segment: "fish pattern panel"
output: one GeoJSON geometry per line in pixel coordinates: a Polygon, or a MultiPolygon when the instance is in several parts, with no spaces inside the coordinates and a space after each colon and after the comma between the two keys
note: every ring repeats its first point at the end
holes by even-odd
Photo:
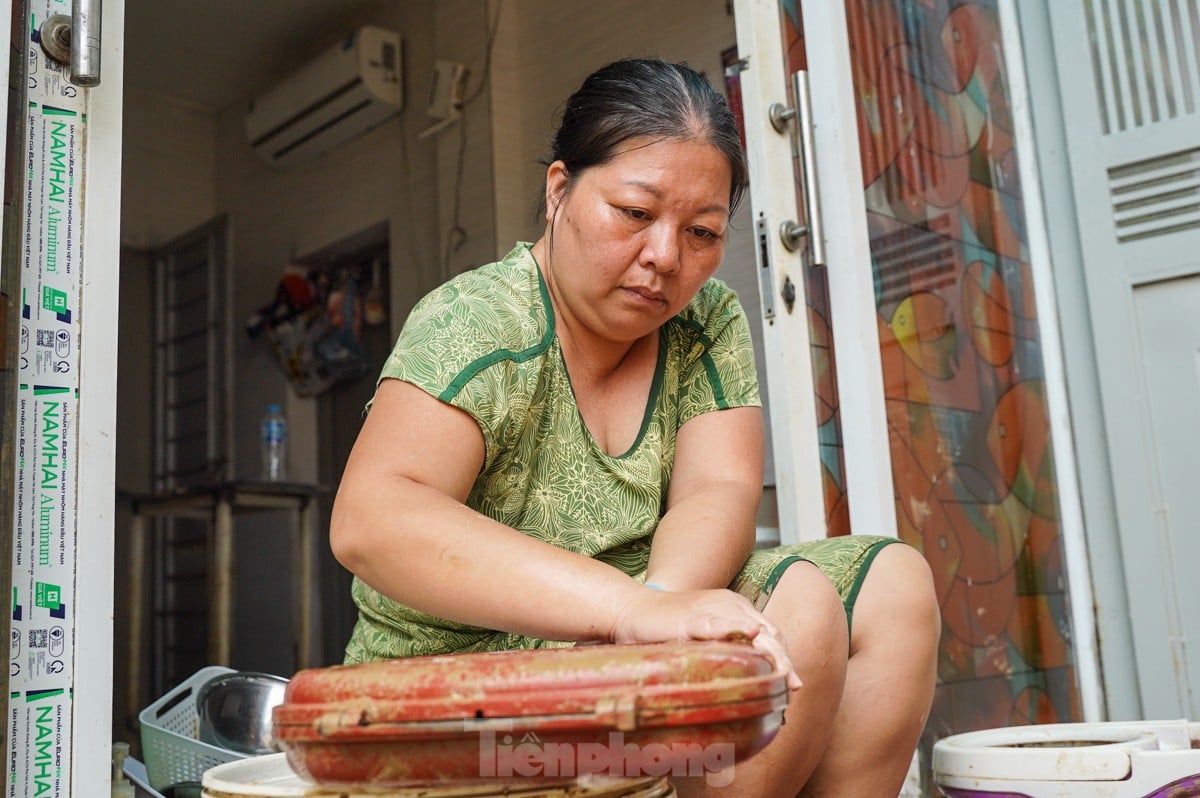
{"type": "MultiPolygon", "coordinates": [[[[895,492],[899,536],[923,551],[932,568],[943,616],[938,687],[925,743],[952,733],[1023,723],[1080,721],[1057,490],[1039,329],[998,11],[992,0],[845,0],[895,492]]],[[[815,269],[806,284],[831,535],[880,530],[850,530],[842,465],[841,424],[836,387],[836,345],[823,269],[815,269]]],[[[794,0],[780,0],[789,72],[806,68],[801,9],[794,0]]]]}

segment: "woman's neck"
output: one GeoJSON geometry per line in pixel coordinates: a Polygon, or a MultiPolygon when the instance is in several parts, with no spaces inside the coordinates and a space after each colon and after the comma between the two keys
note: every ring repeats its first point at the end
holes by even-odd
{"type": "Polygon", "coordinates": [[[559,313],[556,306],[556,333],[565,363],[574,381],[583,376],[591,384],[603,384],[619,374],[623,367],[652,344],[656,337],[654,333],[632,342],[611,342],[591,334],[579,324],[559,313]]]}
{"type": "Polygon", "coordinates": [[[602,383],[613,377],[630,358],[632,354],[642,351],[642,347],[655,342],[658,337],[653,333],[641,339],[630,341],[614,341],[597,334],[591,330],[572,313],[568,305],[560,296],[546,238],[542,238],[533,246],[533,254],[546,284],[554,314],[555,331],[564,359],[573,378],[586,377],[590,383],[602,383]]]}

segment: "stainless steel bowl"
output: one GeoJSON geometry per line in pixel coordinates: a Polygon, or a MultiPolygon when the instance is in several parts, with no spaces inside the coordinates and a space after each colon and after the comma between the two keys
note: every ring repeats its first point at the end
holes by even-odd
{"type": "Polygon", "coordinates": [[[197,712],[199,719],[199,737],[201,741],[235,752],[252,755],[268,754],[279,750],[272,734],[272,709],[283,702],[287,679],[269,674],[246,671],[236,671],[217,676],[205,683],[197,693],[197,712]]]}

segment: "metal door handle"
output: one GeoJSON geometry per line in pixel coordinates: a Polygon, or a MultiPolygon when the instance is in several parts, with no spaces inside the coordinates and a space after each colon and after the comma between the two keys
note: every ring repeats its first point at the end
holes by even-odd
{"type": "Polygon", "coordinates": [[[809,243],[810,265],[814,266],[825,264],[824,238],[820,198],[817,177],[813,123],[807,70],[801,70],[793,74],[793,88],[797,118],[797,130],[805,189],[804,194],[809,232],[809,243]]]}
{"type": "Polygon", "coordinates": [[[100,84],[101,30],[101,0],[72,0],[71,61],[71,81],[78,85],[91,87],[100,84]]]}
{"type": "Polygon", "coordinates": [[[779,103],[772,104],[768,110],[770,121],[776,132],[785,133],[794,119],[793,135],[800,162],[801,178],[804,184],[803,198],[806,208],[807,225],[801,225],[793,221],[784,222],[780,228],[780,235],[785,247],[790,251],[798,249],[801,238],[809,238],[809,265],[813,266],[825,264],[824,242],[819,193],[817,179],[812,115],[807,71],[801,70],[792,74],[793,107],[789,108],[779,103]]]}
{"type": "Polygon", "coordinates": [[[47,55],[56,62],[70,65],[70,81],[78,86],[91,87],[100,84],[101,16],[101,0],[73,0],[71,17],[56,15],[48,17],[39,29],[41,44],[47,55]]]}

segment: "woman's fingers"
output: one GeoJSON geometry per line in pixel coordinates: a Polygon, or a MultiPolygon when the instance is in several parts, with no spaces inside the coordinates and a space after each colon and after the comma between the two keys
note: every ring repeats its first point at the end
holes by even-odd
{"type": "Polygon", "coordinates": [[[785,672],[789,689],[797,689],[804,684],[794,669],[782,640],[778,637],[763,630],[763,632],[755,636],[752,641],[755,648],[761,651],[773,660],[777,669],[785,672]]]}
{"type": "Polygon", "coordinates": [[[802,684],[791,663],[782,634],[743,597],[728,590],[676,591],[647,591],[623,610],[615,628],[613,638],[618,643],[654,642],[677,639],[718,640],[735,638],[750,639],[755,648],[770,658],[778,669],[786,673],[789,688],[796,689],[802,684]]]}
{"type": "Polygon", "coordinates": [[[790,660],[782,633],[747,602],[747,610],[754,615],[755,628],[749,636],[755,648],[768,656],[775,664],[777,669],[787,673],[787,682],[790,689],[797,689],[803,685],[790,660]]]}

